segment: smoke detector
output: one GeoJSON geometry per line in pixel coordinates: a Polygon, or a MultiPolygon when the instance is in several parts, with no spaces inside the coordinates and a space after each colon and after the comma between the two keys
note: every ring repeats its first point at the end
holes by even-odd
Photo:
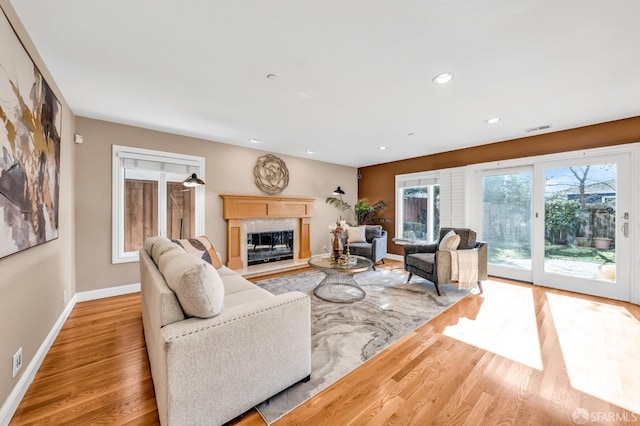
{"type": "Polygon", "coordinates": [[[546,124],[548,125],[543,125],[535,127],[527,128],[526,127],[525,132],[529,133],[536,132],[549,129],[552,127],[550,124],[546,124]]]}

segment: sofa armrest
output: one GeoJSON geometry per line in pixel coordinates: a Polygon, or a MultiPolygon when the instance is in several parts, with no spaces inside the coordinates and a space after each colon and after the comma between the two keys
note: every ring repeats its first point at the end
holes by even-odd
{"type": "Polygon", "coordinates": [[[439,284],[444,283],[451,283],[451,252],[444,250],[437,250],[435,256],[435,274],[434,281],[439,284]]]}
{"type": "MultiPolygon", "coordinates": [[[[436,280],[438,284],[451,282],[451,252],[447,251],[436,251],[436,280]]],[[[470,250],[477,251],[478,255],[478,280],[483,281],[488,279],[487,266],[487,242],[476,242],[472,249],[463,249],[463,251],[470,250]]]]}
{"type": "Polygon", "coordinates": [[[488,246],[486,242],[481,241],[477,241],[473,249],[478,250],[478,280],[483,281],[488,279],[488,246]]]}
{"type": "Polygon", "coordinates": [[[385,257],[387,253],[387,231],[383,231],[381,236],[376,238],[372,238],[372,260],[375,262],[385,257]]]}
{"type": "Polygon", "coordinates": [[[305,294],[295,291],[225,309],[215,317],[207,319],[192,318],[165,326],[162,330],[166,354],[169,415],[168,424],[186,424],[198,419],[211,424],[223,424],[278,392],[308,376],[311,371],[311,348],[310,299],[305,294]]]}

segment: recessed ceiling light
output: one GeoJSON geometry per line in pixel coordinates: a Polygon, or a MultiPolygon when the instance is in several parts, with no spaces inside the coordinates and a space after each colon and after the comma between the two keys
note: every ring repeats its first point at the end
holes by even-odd
{"type": "Polygon", "coordinates": [[[385,150],[388,148],[385,146],[381,146],[377,148],[380,150],[385,150]]]}
{"type": "Polygon", "coordinates": [[[257,144],[261,142],[259,139],[251,138],[250,141],[251,142],[255,144],[257,144]]]}
{"type": "Polygon", "coordinates": [[[449,82],[453,79],[454,75],[453,74],[449,72],[445,72],[437,75],[431,80],[436,84],[444,84],[449,82]]]}
{"type": "Polygon", "coordinates": [[[277,79],[277,75],[275,74],[269,74],[265,77],[270,80],[274,80],[277,79]]]}
{"type": "Polygon", "coordinates": [[[310,154],[314,154],[314,151],[310,150],[306,150],[306,153],[312,155],[310,154]]]}
{"type": "Polygon", "coordinates": [[[500,121],[501,119],[499,117],[495,117],[486,120],[484,121],[488,124],[494,124],[500,121]]]}

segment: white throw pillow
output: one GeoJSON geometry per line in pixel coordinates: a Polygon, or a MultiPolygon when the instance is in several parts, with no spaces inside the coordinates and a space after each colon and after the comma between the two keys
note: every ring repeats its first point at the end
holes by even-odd
{"type": "Polygon", "coordinates": [[[358,226],[356,227],[349,227],[347,231],[348,235],[349,242],[352,243],[359,243],[366,242],[365,231],[366,230],[365,226],[358,226]]]}
{"type": "Polygon", "coordinates": [[[173,290],[184,312],[189,316],[203,318],[210,318],[220,313],[223,307],[224,297],[224,287],[221,277],[213,266],[204,260],[183,251],[180,256],[172,255],[168,262],[163,262],[161,272],[164,276],[168,286],[173,290]]]}
{"type": "Polygon", "coordinates": [[[442,251],[454,251],[458,248],[460,241],[460,236],[456,234],[453,230],[450,230],[442,239],[439,244],[438,249],[442,251]]]}

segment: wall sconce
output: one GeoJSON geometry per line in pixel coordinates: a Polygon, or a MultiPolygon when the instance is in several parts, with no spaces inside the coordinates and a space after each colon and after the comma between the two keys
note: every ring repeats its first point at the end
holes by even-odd
{"type": "MultiPolygon", "coordinates": [[[[205,185],[204,181],[198,178],[196,173],[194,173],[185,179],[182,183],[183,186],[187,188],[195,187],[205,185]]],[[[180,214],[180,219],[179,238],[183,240],[183,211],[177,202],[174,196],[174,192],[170,193],[170,197],[180,214]]],[[[188,189],[184,189],[180,191],[174,191],[177,192],[181,192],[188,191],[188,189]]]]}
{"type": "Polygon", "coordinates": [[[203,185],[205,185],[204,181],[198,178],[196,173],[193,173],[193,174],[182,182],[183,186],[188,187],[195,187],[203,185]]]}

